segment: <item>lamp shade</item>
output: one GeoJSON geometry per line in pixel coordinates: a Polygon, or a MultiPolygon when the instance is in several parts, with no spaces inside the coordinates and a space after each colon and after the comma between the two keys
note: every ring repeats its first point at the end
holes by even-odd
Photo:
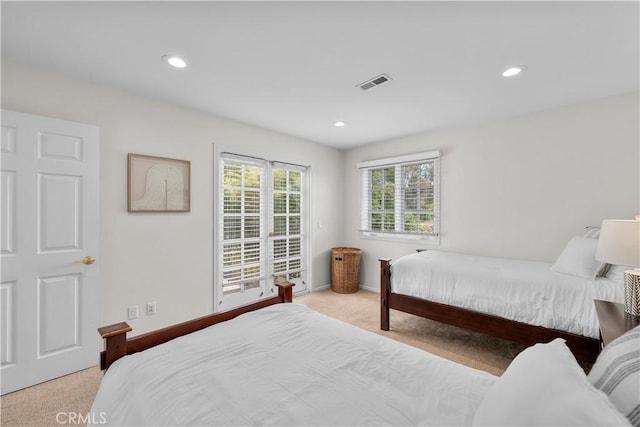
{"type": "Polygon", "coordinates": [[[608,220],[603,220],[602,224],[595,258],[600,261],[612,264],[634,267],[640,267],[640,221],[636,220],[608,220]]]}

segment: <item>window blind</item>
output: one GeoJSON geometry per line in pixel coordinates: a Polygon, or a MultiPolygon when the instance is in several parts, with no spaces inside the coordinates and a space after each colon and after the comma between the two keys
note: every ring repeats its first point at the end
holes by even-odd
{"type": "Polygon", "coordinates": [[[361,170],[361,231],[366,235],[398,235],[423,237],[428,236],[439,236],[439,211],[440,181],[439,177],[440,157],[439,150],[405,156],[363,162],[358,165],[361,170]]]}

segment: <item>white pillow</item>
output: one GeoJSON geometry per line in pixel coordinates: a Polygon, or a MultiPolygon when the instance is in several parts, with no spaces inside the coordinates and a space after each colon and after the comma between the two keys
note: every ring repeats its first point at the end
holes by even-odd
{"type": "Polygon", "coordinates": [[[583,237],[573,237],[567,244],[565,248],[557,260],[555,264],[552,265],[551,270],[561,273],[572,275],[591,280],[595,279],[599,271],[604,263],[596,260],[595,257],[598,243],[598,239],[587,238],[583,237]]]}
{"type": "Polygon", "coordinates": [[[584,234],[583,237],[587,238],[598,239],[599,237],[601,228],[596,226],[587,226],[584,234]]]}
{"type": "Polygon", "coordinates": [[[547,344],[537,344],[526,349],[515,358],[502,376],[489,391],[475,413],[473,426],[519,426],[523,425],[534,426],[630,426],[629,421],[614,407],[605,394],[593,387],[562,339],[558,338],[547,344]]]}
{"type": "Polygon", "coordinates": [[[608,270],[605,276],[607,278],[622,284],[624,283],[624,271],[633,270],[633,267],[620,265],[611,265],[608,270]]]}
{"type": "Polygon", "coordinates": [[[604,348],[596,360],[588,376],[589,381],[597,388],[609,396],[611,401],[629,420],[633,426],[640,426],[640,326],[637,326],[614,340],[604,348]]]}

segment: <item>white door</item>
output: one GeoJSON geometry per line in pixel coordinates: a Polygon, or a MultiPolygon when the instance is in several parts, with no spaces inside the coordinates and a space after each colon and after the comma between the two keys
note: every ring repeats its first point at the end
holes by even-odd
{"type": "Polygon", "coordinates": [[[271,168],[272,182],[271,190],[272,196],[269,239],[271,259],[269,263],[272,268],[273,283],[287,281],[295,284],[293,289],[295,293],[302,293],[307,291],[305,262],[306,254],[306,172],[306,168],[294,165],[279,163],[273,163],[271,168]]]}
{"type": "Polygon", "coordinates": [[[223,310],[275,295],[277,291],[275,282],[290,281],[296,284],[294,292],[306,291],[307,258],[306,213],[306,180],[307,168],[227,153],[222,153],[219,165],[219,195],[217,213],[218,222],[216,276],[216,283],[214,293],[216,310],[223,310]]]}
{"type": "Polygon", "coordinates": [[[99,131],[97,127],[10,111],[2,110],[2,136],[1,237],[0,350],[1,394],[7,393],[98,364],[100,341],[96,330],[99,316],[99,268],[91,258],[98,259],[99,235],[99,131]]]}

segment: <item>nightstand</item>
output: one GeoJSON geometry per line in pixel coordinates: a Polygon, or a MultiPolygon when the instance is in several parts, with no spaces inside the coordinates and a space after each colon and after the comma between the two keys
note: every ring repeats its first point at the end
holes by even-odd
{"type": "Polygon", "coordinates": [[[597,316],[599,322],[600,338],[600,343],[601,349],[603,348],[616,338],[640,324],[640,317],[627,314],[624,310],[624,304],[598,300],[594,300],[597,316]]]}

